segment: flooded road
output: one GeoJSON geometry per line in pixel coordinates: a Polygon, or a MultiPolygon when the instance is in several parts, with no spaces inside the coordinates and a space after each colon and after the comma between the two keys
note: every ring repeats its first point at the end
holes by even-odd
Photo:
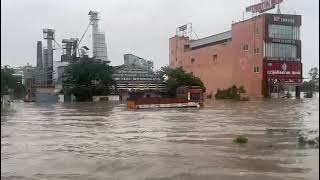
{"type": "Polygon", "coordinates": [[[319,98],[295,100],[278,99],[270,100],[254,100],[246,102],[214,101],[208,101],[204,108],[177,109],[128,110],[125,104],[109,103],[86,103],[52,104],[18,103],[13,104],[8,108],[2,109],[1,120],[1,179],[48,180],[62,180],[69,179],[92,180],[102,179],[115,180],[174,180],[208,179],[228,180],[232,179],[243,180],[254,180],[319,179],[319,146],[299,146],[297,140],[300,135],[314,138],[319,136],[319,98]],[[247,144],[241,145],[231,142],[239,135],[246,135],[249,140],[247,144]]]}

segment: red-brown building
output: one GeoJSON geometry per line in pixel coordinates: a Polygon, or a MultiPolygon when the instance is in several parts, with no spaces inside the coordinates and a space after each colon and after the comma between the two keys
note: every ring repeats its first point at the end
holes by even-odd
{"type": "Polygon", "coordinates": [[[186,71],[202,79],[206,87],[206,93],[214,95],[218,88],[223,89],[235,85],[244,87],[250,97],[260,97],[269,95],[273,92],[277,92],[280,86],[295,86],[297,95],[300,94],[300,85],[302,81],[301,44],[300,35],[301,15],[274,14],[261,14],[250,19],[235,23],[233,23],[230,31],[225,32],[197,40],[193,40],[186,36],[179,36],[177,35],[169,39],[169,64],[171,68],[181,67],[186,71]]]}

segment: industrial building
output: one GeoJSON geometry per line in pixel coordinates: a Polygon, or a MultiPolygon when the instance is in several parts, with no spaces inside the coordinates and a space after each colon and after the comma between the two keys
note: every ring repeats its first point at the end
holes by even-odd
{"type": "Polygon", "coordinates": [[[28,101],[38,100],[41,101],[57,101],[57,92],[60,92],[63,86],[63,75],[66,68],[70,63],[74,63],[82,58],[83,59],[98,61],[101,61],[105,63],[109,63],[108,59],[106,42],[105,41],[105,34],[99,30],[99,12],[95,11],[90,11],[88,15],[89,15],[89,23],[87,28],[81,39],[75,38],[62,39],[62,46],[56,41],[55,36],[55,29],[43,29],[43,35],[46,42],[46,46],[44,47],[41,40],[37,42],[37,52],[36,67],[27,66],[24,68],[23,79],[26,82],[28,91],[27,97],[28,101]],[[92,27],[92,58],[88,58],[87,51],[90,49],[85,46],[79,47],[80,43],[90,26],[92,27]],[[61,60],[57,61],[53,61],[53,53],[56,48],[55,45],[62,50],[61,60]]]}
{"type": "Polygon", "coordinates": [[[281,93],[282,88],[288,86],[295,87],[296,91],[296,96],[300,98],[300,86],[302,82],[301,42],[300,37],[301,15],[277,14],[264,13],[239,22],[232,23],[231,30],[200,39],[193,39],[187,35],[188,28],[185,26],[180,27],[175,36],[169,39],[169,66],[173,68],[182,67],[185,71],[193,74],[201,79],[205,83],[207,95],[214,95],[218,89],[223,89],[231,87],[232,85],[243,86],[250,97],[261,97],[281,93]]]}
{"type": "Polygon", "coordinates": [[[153,62],[131,54],[124,54],[124,64],[119,66],[115,66],[115,73],[113,74],[113,78],[116,84],[116,93],[120,95],[120,100],[125,100],[128,98],[140,96],[143,97],[158,97],[160,92],[165,91],[165,86],[160,77],[155,74],[153,70],[153,62]]]}
{"type": "Polygon", "coordinates": [[[92,48],[93,58],[96,59],[104,61],[108,61],[107,46],[105,40],[105,33],[101,32],[99,29],[99,25],[98,23],[100,18],[99,17],[99,12],[95,11],[90,11],[88,15],[89,15],[91,24],[92,26],[92,48]]]}

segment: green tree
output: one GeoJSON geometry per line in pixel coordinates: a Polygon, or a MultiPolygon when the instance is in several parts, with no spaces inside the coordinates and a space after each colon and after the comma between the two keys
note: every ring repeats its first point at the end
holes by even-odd
{"type": "Polygon", "coordinates": [[[1,67],[1,95],[7,94],[9,93],[9,89],[13,90],[14,96],[15,94],[18,98],[22,98],[23,97],[25,93],[25,89],[23,85],[22,84],[22,80],[20,76],[16,76],[12,74],[14,74],[14,70],[7,65],[3,67],[1,67]]]}
{"type": "Polygon", "coordinates": [[[319,77],[319,75],[318,68],[316,67],[314,67],[310,69],[308,73],[310,76],[312,81],[317,81],[319,77]]]}
{"type": "Polygon", "coordinates": [[[166,84],[167,90],[168,95],[175,96],[176,94],[176,89],[181,86],[199,86],[205,89],[204,85],[200,78],[196,77],[190,73],[186,73],[181,67],[174,69],[167,66],[165,66],[161,68],[157,73],[162,79],[166,84]]]}
{"type": "Polygon", "coordinates": [[[318,85],[315,84],[319,83],[319,75],[318,68],[316,67],[314,67],[310,69],[308,73],[311,78],[309,81],[304,81],[302,85],[301,86],[301,91],[305,92],[318,91],[319,91],[318,85]]]}
{"type": "Polygon", "coordinates": [[[67,85],[64,89],[65,92],[69,92],[74,94],[78,101],[83,101],[92,100],[92,95],[104,95],[109,93],[110,86],[114,84],[112,77],[112,67],[104,63],[94,61],[91,59],[87,59],[85,60],[81,60],[77,62],[70,64],[67,68],[64,75],[64,84],[67,85]]]}

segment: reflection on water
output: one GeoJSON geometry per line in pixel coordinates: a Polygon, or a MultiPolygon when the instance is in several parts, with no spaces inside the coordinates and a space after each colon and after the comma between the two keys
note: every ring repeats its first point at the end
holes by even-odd
{"type": "Polygon", "coordinates": [[[245,180],[256,179],[319,179],[319,146],[298,146],[297,138],[302,135],[312,138],[319,136],[319,98],[312,99],[288,100],[283,99],[267,100],[253,100],[248,102],[208,101],[205,107],[197,109],[168,109],[128,110],[125,104],[109,103],[91,103],[51,104],[17,103],[2,109],[1,120],[1,179],[46,179],[50,180],[63,179],[81,179],[85,180],[102,179],[124,179],[133,180],[148,179],[152,180],[179,179],[241,179],[245,180]],[[248,144],[238,145],[232,142],[233,138],[240,134],[248,136],[249,140],[248,144]]]}

